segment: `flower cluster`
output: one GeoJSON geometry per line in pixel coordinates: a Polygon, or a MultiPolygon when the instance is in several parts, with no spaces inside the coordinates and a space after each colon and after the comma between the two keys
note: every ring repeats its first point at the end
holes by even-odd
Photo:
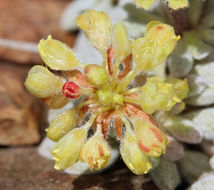
{"type": "Polygon", "coordinates": [[[87,162],[90,168],[94,170],[98,170],[107,166],[111,156],[110,148],[106,141],[108,133],[109,126],[113,126],[116,134],[121,143],[120,150],[122,158],[130,170],[136,174],[143,174],[148,172],[152,166],[151,159],[161,156],[165,151],[168,139],[150,114],[160,110],[169,111],[176,103],[181,103],[188,93],[188,85],[186,80],[182,80],[171,78],[165,79],[159,76],[150,76],[145,73],[151,70],[164,62],[169,54],[173,51],[180,37],[175,35],[174,30],[171,26],[155,21],[149,23],[144,37],[133,40],[129,40],[127,29],[123,23],[111,24],[111,19],[103,12],[97,12],[92,10],[88,10],[76,18],[76,23],[84,32],[87,38],[92,44],[101,54],[103,58],[102,66],[94,64],[86,65],[82,64],[75,56],[72,50],[68,46],[63,43],[53,39],[49,36],[47,40],[41,40],[38,47],[41,58],[50,69],[56,71],[56,76],[45,67],[41,66],[34,66],[29,72],[25,85],[30,92],[36,96],[41,98],[52,108],[57,109],[66,105],[70,100],[79,99],[81,102],[71,110],[64,111],[58,115],[51,122],[46,135],[52,140],[57,142],[52,152],[55,162],[55,169],[64,169],[79,161],[87,162]],[[145,75],[146,81],[142,86],[133,87],[132,82],[139,73],[145,75]],[[90,129],[93,124],[94,130],[90,129]],[[60,75],[59,71],[64,74],[60,75]],[[84,72],[80,71],[84,68],[84,72]]]}
{"type": "MultiPolygon", "coordinates": [[[[167,0],[168,5],[171,9],[176,10],[182,8],[184,8],[188,6],[188,0],[167,0]]],[[[136,4],[138,7],[146,9],[150,8],[155,1],[156,0],[135,0],[136,4]]]]}

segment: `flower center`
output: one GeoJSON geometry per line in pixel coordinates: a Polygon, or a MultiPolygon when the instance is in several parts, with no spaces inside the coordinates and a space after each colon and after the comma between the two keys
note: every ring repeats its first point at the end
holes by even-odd
{"type": "Polygon", "coordinates": [[[116,105],[123,105],[123,95],[117,93],[109,86],[104,86],[100,88],[97,91],[97,95],[98,99],[101,104],[110,106],[114,107],[116,105]]]}

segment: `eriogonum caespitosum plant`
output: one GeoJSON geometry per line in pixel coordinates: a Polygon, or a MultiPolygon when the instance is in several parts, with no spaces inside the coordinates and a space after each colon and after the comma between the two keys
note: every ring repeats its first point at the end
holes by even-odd
{"type": "Polygon", "coordinates": [[[46,68],[42,66],[34,66],[29,72],[25,85],[30,92],[38,97],[42,98],[51,108],[59,108],[65,106],[69,100],[80,98],[81,102],[71,110],[67,110],[59,114],[51,122],[46,135],[52,140],[58,142],[52,151],[54,157],[56,169],[64,169],[79,161],[87,162],[91,169],[98,170],[107,166],[109,162],[111,154],[109,146],[106,141],[110,124],[113,123],[116,134],[121,143],[120,149],[122,158],[131,171],[137,174],[142,174],[147,173],[152,166],[150,159],[152,157],[160,157],[165,151],[167,143],[167,137],[166,137],[150,114],[160,110],[168,111],[177,103],[181,102],[187,96],[188,90],[187,81],[171,78],[165,79],[159,76],[155,76],[147,77],[144,86],[131,88],[130,84],[137,75],[143,72],[146,77],[146,72],[163,63],[175,47],[180,37],[175,35],[174,30],[171,26],[155,21],[149,23],[144,37],[134,40],[130,40],[124,23],[118,23],[112,26],[110,17],[103,12],[98,12],[90,10],[83,13],[76,18],[76,23],[83,31],[92,44],[101,54],[103,58],[102,66],[94,64],[86,65],[82,64],[75,56],[72,50],[68,46],[63,43],[53,39],[49,36],[47,40],[41,40],[38,47],[40,55],[45,63],[51,70],[62,71],[64,78],[53,74],[46,68]],[[93,124],[94,130],[94,134],[89,138],[89,131],[93,124]],[[84,68],[84,72],[80,71],[84,68]]]}

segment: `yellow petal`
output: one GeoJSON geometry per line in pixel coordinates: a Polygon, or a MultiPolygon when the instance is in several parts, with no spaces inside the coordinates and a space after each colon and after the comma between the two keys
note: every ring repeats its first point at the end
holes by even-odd
{"type": "Polygon", "coordinates": [[[175,33],[174,28],[171,26],[167,24],[164,24],[158,21],[150,21],[152,22],[148,23],[144,37],[145,37],[148,39],[157,41],[158,45],[164,45],[162,46],[172,45],[169,47],[163,47],[165,48],[169,48],[169,50],[167,49],[168,50],[167,53],[172,51],[174,48],[177,42],[180,38],[180,36],[176,36],[175,33]]]}
{"type": "Polygon", "coordinates": [[[49,126],[47,130],[47,135],[51,140],[56,141],[57,141],[65,135],[75,127],[76,121],[76,111],[74,110],[67,110],[59,114],[51,121],[49,126]]]}
{"type": "Polygon", "coordinates": [[[47,65],[52,69],[55,70],[68,70],[76,68],[76,67],[81,66],[79,62],[76,58],[71,48],[69,47],[65,44],[57,40],[51,39],[53,38],[49,35],[47,39],[47,40],[42,39],[39,44],[38,47],[39,53],[42,59],[45,63],[47,65]]]}
{"type": "Polygon", "coordinates": [[[163,62],[160,56],[162,53],[163,52],[161,48],[157,46],[156,42],[151,40],[147,40],[146,38],[139,38],[133,42],[133,57],[137,66],[137,68],[141,71],[147,71],[151,70],[163,62]]]}
{"type": "Polygon", "coordinates": [[[94,47],[100,51],[102,55],[106,57],[106,52],[108,48],[109,44],[110,35],[111,29],[111,20],[109,16],[103,12],[99,12],[92,10],[88,10],[76,18],[76,23],[84,32],[86,36],[93,45],[94,47]]]}
{"type": "Polygon", "coordinates": [[[153,4],[155,0],[135,0],[137,7],[146,9],[150,8],[152,4],[153,4]]]}
{"type": "Polygon", "coordinates": [[[108,165],[111,155],[110,149],[108,145],[105,140],[101,131],[101,125],[97,125],[97,130],[93,137],[90,138],[87,142],[82,148],[80,156],[80,160],[88,163],[90,168],[93,170],[99,170],[106,167],[108,165]]]}
{"type": "Polygon", "coordinates": [[[134,118],[132,121],[134,126],[134,130],[137,138],[138,145],[142,152],[147,155],[150,156],[154,157],[158,157],[163,153],[165,152],[166,147],[167,143],[167,139],[165,135],[155,126],[149,122],[142,120],[134,118]]]}
{"type": "Polygon", "coordinates": [[[152,166],[149,160],[148,156],[147,156],[142,152],[138,146],[136,137],[132,129],[128,128],[127,128],[121,144],[121,150],[120,150],[122,158],[125,163],[130,170],[134,173],[138,175],[145,174],[150,170],[152,166]]]}
{"type": "Polygon", "coordinates": [[[160,77],[152,77],[148,78],[146,83],[143,85],[141,94],[140,98],[140,102],[142,109],[146,112],[150,114],[156,111],[157,110],[161,110],[168,111],[177,103],[181,102],[181,100],[177,95],[173,87],[173,84],[168,83],[164,82],[164,78],[160,77]]]}
{"type": "Polygon", "coordinates": [[[152,21],[147,25],[147,29],[144,38],[139,38],[133,42],[133,54],[135,62],[138,68],[142,71],[148,71],[161,64],[164,63],[167,57],[174,49],[177,43],[177,42],[180,38],[180,36],[176,36],[173,28],[169,25],[160,23],[161,22],[156,21],[152,21]]]}
{"type": "Polygon", "coordinates": [[[176,10],[182,8],[188,7],[189,3],[188,4],[188,0],[167,0],[168,2],[168,6],[173,9],[176,10]]]}
{"type": "Polygon", "coordinates": [[[63,83],[64,82],[49,71],[49,70],[42,66],[37,66],[39,65],[32,67],[28,74],[28,75],[25,82],[25,86],[31,94],[32,94],[40,98],[46,98],[52,96],[52,95],[60,93],[62,89],[63,83]]]}
{"type": "Polygon", "coordinates": [[[82,128],[78,128],[71,131],[59,140],[57,144],[55,146],[52,151],[53,157],[54,155],[53,159],[55,160],[55,164],[54,168],[58,170],[63,169],[65,169],[77,162],[79,159],[80,152],[82,147],[86,141],[87,137],[87,130],[86,130],[82,128]]]}
{"type": "Polygon", "coordinates": [[[165,81],[168,83],[172,84],[173,86],[174,91],[179,99],[181,99],[181,100],[187,97],[189,90],[189,86],[187,80],[188,79],[180,80],[182,79],[171,78],[167,78],[165,81]]]}
{"type": "Polygon", "coordinates": [[[126,57],[127,57],[131,50],[131,41],[129,39],[127,30],[124,24],[122,23],[118,23],[114,25],[113,24],[112,31],[112,44],[114,51],[116,59],[119,59],[117,60],[121,61],[126,57]]]}

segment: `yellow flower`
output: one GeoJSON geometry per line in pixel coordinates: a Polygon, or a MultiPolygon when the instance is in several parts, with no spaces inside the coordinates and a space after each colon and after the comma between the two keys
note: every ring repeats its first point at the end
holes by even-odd
{"type": "MultiPolygon", "coordinates": [[[[172,9],[176,10],[178,9],[187,7],[189,5],[188,0],[167,0],[168,6],[172,9]]],[[[136,4],[139,8],[143,8],[146,9],[150,8],[155,1],[156,0],[135,0],[136,4]]]]}
{"type": "Polygon", "coordinates": [[[53,70],[62,70],[63,76],[57,77],[44,67],[40,66],[36,66],[30,71],[26,80],[25,85],[31,93],[41,98],[49,105],[56,108],[63,107],[69,101],[80,97],[81,103],[75,106],[73,111],[67,111],[59,115],[51,121],[48,131],[48,137],[55,141],[58,141],[52,152],[55,162],[55,169],[65,169],[80,160],[88,163],[90,168],[98,170],[107,166],[110,158],[110,149],[106,141],[108,130],[110,123],[114,123],[115,132],[118,138],[121,142],[121,154],[124,161],[130,169],[137,174],[144,174],[151,168],[150,157],[157,157],[164,153],[167,143],[167,139],[153,118],[147,113],[152,113],[157,110],[170,110],[176,103],[180,102],[187,96],[188,90],[187,80],[169,79],[164,79],[160,77],[149,77],[143,86],[132,89],[130,84],[137,75],[142,71],[147,71],[164,62],[174,48],[179,37],[175,35],[174,30],[171,26],[157,22],[152,22],[148,25],[145,36],[134,41],[129,39],[127,30],[124,24],[118,23],[112,26],[109,16],[102,12],[98,12],[90,10],[81,14],[76,20],[77,24],[84,32],[92,44],[103,56],[102,66],[94,65],[96,64],[84,66],[75,56],[70,48],[61,42],[55,40],[50,37],[46,40],[41,40],[39,47],[39,53],[46,64],[53,70]],[[96,133],[87,141],[88,132],[93,124],[96,133]],[[83,67],[84,71],[77,70],[79,67],[83,67]],[[123,135],[123,128],[125,123],[125,134],[123,135]],[[132,67],[135,62],[137,67],[132,67]],[[87,122],[89,113],[91,116],[87,122]],[[75,126],[83,126],[78,128],[75,126]]]}
{"type": "Polygon", "coordinates": [[[97,126],[97,130],[94,135],[94,136],[90,138],[87,142],[82,148],[80,156],[80,160],[88,163],[90,168],[93,170],[99,170],[106,167],[108,165],[111,155],[110,149],[108,145],[105,140],[101,131],[101,125],[99,125],[97,126]]]}
{"type": "Polygon", "coordinates": [[[138,175],[143,174],[145,174],[151,169],[152,165],[149,161],[149,157],[144,154],[140,149],[138,146],[136,137],[133,130],[129,127],[127,127],[126,130],[123,140],[121,144],[121,148],[120,150],[123,161],[124,161],[129,169],[134,173],[138,175]]]}
{"type": "Polygon", "coordinates": [[[147,26],[147,29],[143,38],[139,38],[133,42],[133,53],[134,59],[138,68],[142,71],[148,71],[161,64],[164,63],[168,55],[172,52],[176,45],[178,40],[180,39],[180,36],[176,36],[175,33],[174,29],[170,26],[166,24],[163,24],[157,21],[152,21],[154,22],[150,22],[147,26]]]}
{"type": "Polygon", "coordinates": [[[168,111],[177,103],[181,102],[183,98],[187,96],[189,88],[186,80],[183,81],[179,79],[169,79],[164,82],[164,78],[160,77],[149,77],[151,78],[147,78],[147,80],[145,84],[142,88],[140,99],[141,106],[144,111],[150,114],[156,111],[157,110],[161,110],[168,111]]]}
{"type": "Polygon", "coordinates": [[[82,128],[78,128],[71,131],[59,140],[59,141],[55,146],[52,151],[53,157],[54,155],[53,159],[55,160],[55,164],[54,168],[58,170],[67,168],[78,161],[79,159],[80,152],[82,147],[86,141],[87,139],[87,130],[86,130],[82,128]]]}

